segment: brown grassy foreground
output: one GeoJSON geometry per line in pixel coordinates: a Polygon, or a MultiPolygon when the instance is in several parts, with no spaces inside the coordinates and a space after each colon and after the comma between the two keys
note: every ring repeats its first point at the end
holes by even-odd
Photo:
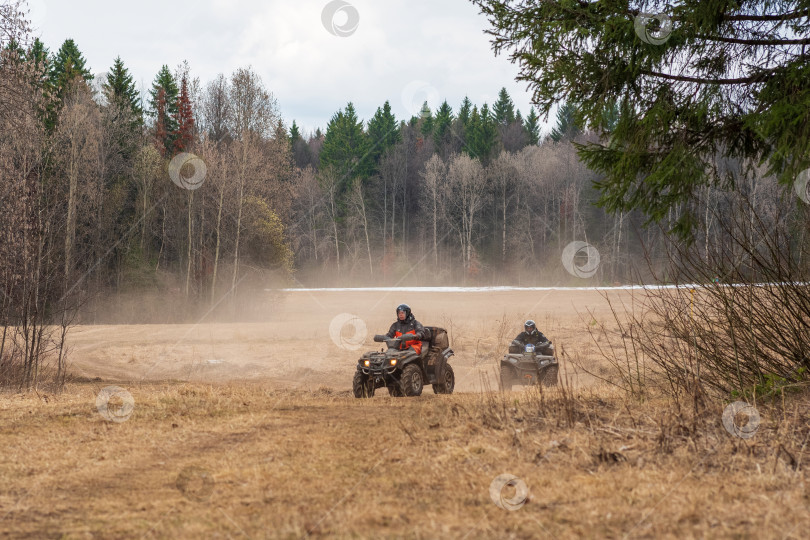
{"type": "MultiPolygon", "coordinates": [[[[678,408],[664,397],[638,402],[599,387],[584,388],[574,400],[559,391],[436,395],[429,392],[419,398],[356,400],[344,392],[324,388],[316,392],[270,390],[258,384],[154,383],[127,386],[136,403],[130,419],[120,423],[105,420],[94,406],[97,394],[107,383],[71,385],[62,396],[0,395],[0,435],[3,457],[0,467],[0,532],[15,538],[195,538],[410,537],[421,538],[670,537],[803,538],[810,525],[810,497],[807,482],[810,395],[796,396],[784,404],[759,404],[762,425],[748,441],[728,434],[721,422],[722,404],[678,408]],[[511,512],[494,505],[488,490],[493,479],[506,472],[521,478],[530,491],[527,503],[511,512]]],[[[515,490],[507,486],[502,495],[511,499],[515,490]]]]}

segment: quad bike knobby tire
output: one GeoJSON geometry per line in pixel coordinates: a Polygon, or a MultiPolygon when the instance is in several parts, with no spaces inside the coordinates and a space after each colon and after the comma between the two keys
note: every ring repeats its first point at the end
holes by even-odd
{"type": "Polygon", "coordinates": [[[453,394],[455,382],[454,372],[451,366],[449,364],[444,366],[443,381],[440,383],[432,385],[433,392],[436,394],[453,394]]]}
{"type": "Polygon", "coordinates": [[[558,366],[553,366],[545,372],[542,382],[543,386],[548,387],[556,386],[558,382],[558,366]]]}
{"type": "Polygon", "coordinates": [[[393,397],[404,397],[404,395],[400,387],[396,385],[392,386],[388,386],[387,388],[390,396],[393,397]]]}
{"type": "Polygon", "coordinates": [[[370,398],[374,396],[374,383],[367,376],[360,372],[356,372],[353,379],[352,385],[354,396],[357,398],[370,398]]]}
{"type": "Polygon", "coordinates": [[[418,366],[414,364],[408,364],[402,371],[400,379],[400,390],[404,396],[412,397],[421,395],[423,388],[423,382],[420,370],[418,366]]]}

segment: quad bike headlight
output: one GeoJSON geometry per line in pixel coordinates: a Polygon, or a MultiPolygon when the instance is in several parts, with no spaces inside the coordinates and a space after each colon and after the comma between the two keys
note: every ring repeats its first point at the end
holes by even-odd
{"type": "Polygon", "coordinates": [[[396,358],[392,358],[390,361],[390,365],[392,366],[396,366],[397,362],[397,360],[396,358]]]}
{"type": "Polygon", "coordinates": [[[365,367],[369,367],[370,365],[370,360],[364,360],[364,365],[365,367]]]}

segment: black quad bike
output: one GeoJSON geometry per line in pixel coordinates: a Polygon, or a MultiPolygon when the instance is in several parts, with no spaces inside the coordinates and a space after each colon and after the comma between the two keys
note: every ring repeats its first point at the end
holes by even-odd
{"type": "Polygon", "coordinates": [[[358,398],[373,398],[376,389],[386,387],[391,396],[397,397],[421,395],[424,384],[431,384],[435,394],[452,394],[455,383],[454,371],[447,361],[454,354],[449,345],[449,339],[445,329],[437,327],[424,327],[429,333],[429,339],[422,341],[421,353],[417,354],[413,348],[399,349],[402,343],[415,339],[414,335],[406,334],[397,338],[389,338],[385,335],[374,335],[374,342],[386,342],[387,350],[368,352],[359,359],[352,385],[354,396],[358,398]]]}
{"type": "Polygon", "coordinates": [[[553,386],[557,385],[558,369],[558,363],[554,353],[554,346],[549,342],[540,343],[536,345],[528,344],[524,345],[516,340],[510,345],[509,351],[502,359],[500,365],[500,382],[504,391],[510,391],[513,385],[531,385],[542,384],[546,386],[553,386]]]}

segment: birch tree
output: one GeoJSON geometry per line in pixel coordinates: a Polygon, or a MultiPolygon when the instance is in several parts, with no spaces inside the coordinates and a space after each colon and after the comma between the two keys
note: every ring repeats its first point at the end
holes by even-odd
{"type": "Polygon", "coordinates": [[[470,271],[473,254],[473,235],[476,228],[476,220],[483,205],[483,199],[486,177],[480,161],[465,154],[458,154],[451,159],[448,170],[448,206],[454,209],[455,221],[454,228],[458,231],[461,245],[461,252],[465,272],[470,271]]]}
{"type": "Polygon", "coordinates": [[[247,198],[255,187],[257,179],[261,176],[262,162],[262,142],[268,137],[277,118],[277,110],[276,101],[264,86],[259,76],[248,68],[240,68],[233,74],[229,91],[232,115],[232,129],[234,140],[230,147],[230,158],[234,165],[234,180],[236,187],[236,227],[233,257],[233,269],[231,285],[231,293],[236,294],[240,260],[240,245],[243,227],[243,215],[247,198]]]}
{"type": "Polygon", "coordinates": [[[443,211],[445,202],[444,197],[446,191],[447,171],[447,166],[438,154],[434,154],[425,165],[425,170],[421,173],[424,184],[424,195],[429,214],[430,232],[432,240],[432,250],[434,270],[439,268],[439,246],[438,231],[441,215],[443,211]]]}

